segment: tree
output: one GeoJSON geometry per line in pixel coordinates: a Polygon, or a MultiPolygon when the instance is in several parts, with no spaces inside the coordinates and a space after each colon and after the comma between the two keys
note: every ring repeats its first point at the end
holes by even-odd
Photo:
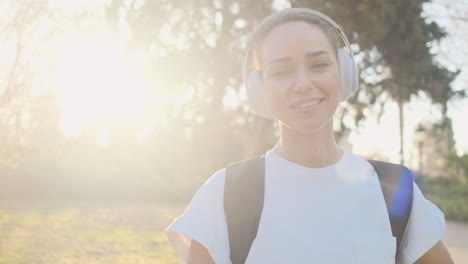
{"type": "Polygon", "coordinates": [[[24,148],[27,143],[28,131],[31,125],[31,113],[38,106],[34,98],[40,89],[44,88],[39,76],[45,72],[40,72],[49,66],[46,60],[42,60],[41,54],[44,50],[45,44],[54,34],[56,29],[50,23],[55,14],[48,11],[47,1],[39,1],[23,0],[21,1],[5,1],[1,3],[2,7],[9,11],[0,21],[0,43],[2,60],[0,60],[0,126],[2,130],[2,141],[0,147],[5,162],[3,166],[17,166],[24,155],[24,148]]]}
{"type": "MultiPolygon", "coordinates": [[[[170,120],[171,126],[164,129],[175,130],[171,135],[177,136],[181,119],[184,127],[194,129],[195,140],[204,143],[203,151],[210,153],[224,153],[201,163],[212,164],[211,169],[227,162],[231,155],[225,152],[227,144],[236,136],[232,134],[233,126],[238,126],[236,119],[240,116],[244,119],[241,123],[253,123],[241,104],[233,115],[224,110],[223,99],[227,91],[237,91],[241,85],[240,73],[240,59],[242,55],[242,46],[240,41],[261,17],[271,12],[271,1],[217,1],[195,0],[192,1],[136,1],[126,4],[122,1],[113,1],[108,8],[109,21],[119,30],[119,24],[126,23],[131,31],[131,40],[128,47],[129,57],[139,60],[148,76],[151,76],[158,94],[166,94],[171,98],[166,115],[163,119],[170,120]],[[176,103],[180,94],[192,93],[192,98],[180,106],[176,103]],[[213,141],[214,138],[226,138],[223,144],[213,141]],[[183,118],[189,113],[192,118],[183,118]]],[[[263,139],[274,133],[271,121],[266,121],[250,126],[247,130],[259,132],[254,140],[249,141],[252,145],[264,147],[263,139]]]]}
{"type": "Polygon", "coordinates": [[[453,149],[445,155],[445,168],[453,170],[454,174],[459,176],[461,172],[462,173],[464,177],[468,179],[468,154],[460,155],[456,153],[455,149],[453,149]]]}
{"type": "MultiPolygon", "coordinates": [[[[28,151],[33,152],[39,149],[47,149],[58,148],[61,143],[62,135],[60,128],[60,111],[57,100],[57,92],[51,81],[53,73],[53,68],[57,66],[54,62],[50,43],[59,35],[64,32],[69,25],[80,22],[83,17],[83,13],[79,13],[74,17],[66,17],[58,10],[52,8],[47,0],[22,0],[18,1],[1,1],[0,9],[6,11],[4,16],[0,16],[0,86],[0,131],[2,139],[0,146],[1,157],[8,161],[3,165],[18,166],[21,159],[24,161],[28,151]]],[[[55,149],[51,152],[60,152],[55,149]]]]}
{"type": "MultiPolygon", "coordinates": [[[[193,89],[193,98],[181,112],[194,111],[196,116],[202,116],[206,118],[205,128],[211,138],[218,138],[221,127],[227,117],[221,102],[227,91],[241,87],[241,81],[239,72],[242,50],[238,40],[245,39],[246,35],[259,20],[271,13],[273,1],[221,1],[194,0],[190,1],[133,1],[127,5],[122,1],[113,1],[108,10],[109,19],[115,26],[121,21],[126,21],[132,33],[130,44],[133,49],[138,49],[146,54],[146,69],[154,76],[164,78],[166,88],[193,89]],[[118,11],[124,9],[119,20],[118,11]]],[[[358,94],[349,101],[357,113],[355,117],[357,123],[365,119],[364,110],[386,96],[398,102],[400,115],[400,134],[403,139],[403,106],[421,91],[427,93],[434,101],[443,105],[445,115],[447,100],[457,93],[450,88],[450,82],[458,75],[435,63],[429,49],[430,44],[444,37],[444,32],[434,23],[427,23],[422,16],[422,4],[428,1],[414,1],[320,0],[311,1],[291,0],[290,4],[294,7],[309,7],[322,11],[337,19],[338,23],[343,26],[352,43],[358,44],[355,51],[361,53],[364,58],[360,65],[362,84],[358,94]],[[369,78],[369,71],[373,74],[373,78],[369,78]]],[[[236,112],[248,122],[253,120],[241,104],[236,112]]],[[[401,157],[403,162],[403,140],[401,140],[401,157]]],[[[271,124],[266,122],[267,128],[271,130],[271,124]]]]}

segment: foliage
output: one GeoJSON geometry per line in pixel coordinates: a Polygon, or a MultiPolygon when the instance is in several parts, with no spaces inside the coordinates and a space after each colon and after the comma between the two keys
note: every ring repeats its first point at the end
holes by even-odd
{"type": "Polygon", "coordinates": [[[461,173],[468,181],[468,154],[458,155],[455,149],[452,149],[450,152],[445,155],[445,168],[454,171],[455,174],[459,175],[461,173]]]}
{"type": "Polygon", "coordinates": [[[468,222],[468,182],[462,183],[457,180],[445,178],[439,178],[435,179],[424,179],[422,183],[421,188],[426,198],[439,207],[445,215],[447,219],[458,221],[468,222]]]}

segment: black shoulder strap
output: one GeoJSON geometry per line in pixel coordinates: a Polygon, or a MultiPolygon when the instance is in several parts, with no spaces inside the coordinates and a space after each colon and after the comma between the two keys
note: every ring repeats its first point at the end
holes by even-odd
{"type": "MultiPolygon", "coordinates": [[[[264,202],[264,185],[265,167],[264,156],[254,159],[238,162],[227,166],[226,173],[224,195],[224,205],[230,245],[230,255],[232,264],[244,264],[257,233],[264,202]]],[[[392,232],[397,241],[397,251],[396,258],[398,255],[399,247],[404,234],[411,210],[413,193],[413,178],[411,173],[408,168],[395,164],[371,160],[369,161],[378,175],[384,198],[389,214],[392,232]]]]}
{"type": "Polygon", "coordinates": [[[227,166],[226,171],[224,195],[224,205],[230,245],[230,257],[233,264],[244,264],[251,246],[257,234],[258,227],[263,207],[264,197],[264,182],[265,168],[264,156],[254,159],[238,162],[227,166]]]}
{"type": "Polygon", "coordinates": [[[411,212],[413,196],[413,177],[411,171],[404,166],[397,164],[390,163],[372,160],[368,160],[378,175],[384,198],[387,208],[390,220],[393,237],[396,237],[397,243],[397,251],[396,258],[398,255],[402,239],[405,232],[408,220],[411,212]]]}

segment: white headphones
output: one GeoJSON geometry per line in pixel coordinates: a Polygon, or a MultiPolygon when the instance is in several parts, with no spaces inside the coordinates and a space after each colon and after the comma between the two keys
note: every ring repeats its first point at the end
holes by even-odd
{"type": "MultiPolygon", "coordinates": [[[[349,42],[346,36],[340,26],[330,18],[322,13],[311,9],[301,8],[291,8],[279,12],[288,12],[297,14],[298,17],[311,16],[317,17],[325,21],[333,27],[341,37],[346,47],[347,51],[341,48],[337,48],[337,55],[340,72],[341,81],[340,94],[340,101],[342,102],[346,100],[357,91],[359,84],[358,67],[355,62],[349,42]]],[[[253,70],[247,74],[247,66],[252,56],[252,44],[246,48],[246,54],[243,61],[242,68],[242,74],[246,89],[246,93],[249,105],[255,112],[268,118],[274,119],[268,108],[264,94],[264,89],[260,70],[253,70]]]]}

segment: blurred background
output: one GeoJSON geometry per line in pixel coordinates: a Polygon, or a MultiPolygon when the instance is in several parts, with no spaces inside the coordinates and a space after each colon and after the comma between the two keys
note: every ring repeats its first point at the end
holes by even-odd
{"type": "Polygon", "coordinates": [[[360,68],[361,85],[356,95],[339,107],[335,121],[336,137],[344,149],[364,157],[405,164],[414,170],[417,182],[427,198],[443,210],[448,221],[447,244],[457,263],[468,262],[468,102],[466,95],[468,88],[468,0],[400,0],[396,1],[340,0],[257,0],[98,0],[0,0],[0,263],[181,263],[167,243],[163,230],[185,207],[197,189],[216,171],[232,162],[262,154],[275,145],[278,134],[277,123],[252,114],[246,103],[240,68],[246,36],[260,20],[274,11],[290,7],[310,7],[328,14],[342,26],[350,41],[360,68]]]}

